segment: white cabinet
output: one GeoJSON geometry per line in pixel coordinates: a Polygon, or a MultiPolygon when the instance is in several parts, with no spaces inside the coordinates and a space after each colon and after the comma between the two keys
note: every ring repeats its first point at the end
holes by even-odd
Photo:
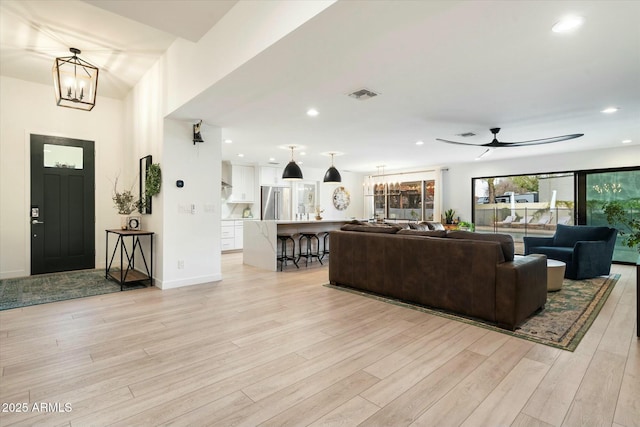
{"type": "Polygon", "coordinates": [[[221,234],[221,249],[222,251],[235,249],[235,234],[234,221],[222,221],[221,234]]]}
{"type": "Polygon", "coordinates": [[[223,220],[221,228],[221,251],[237,250],[243,248],[243,230],[244,224],[243,220],[223,220]]]}
{"type": "Polygon", "coordinates": [[[260,169],[260,186],[269,186],[290,187],[290,182],[282,180],[282,172],[283,172],[281,168],[266,166],[262,166],[260,169]]]}
{"type": "Polygon", "coordinates": [[[232,165],[231,171],[232,181],[231,183],[232,187],[232,192],[228,200],[231,203],[253,203],[255,200],[255,181],[254,166],[232,165]]]}
{"type": "Polygon", "coordinates": [[[243,221],[234,221],[235,225],[234,226],[235,249],[243,249],[243,225],[244,227],[243,221]]]}

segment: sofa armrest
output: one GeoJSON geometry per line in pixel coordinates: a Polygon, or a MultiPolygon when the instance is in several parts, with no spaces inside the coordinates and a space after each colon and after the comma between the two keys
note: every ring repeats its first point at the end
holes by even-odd
{"type": "Polygon", "coordinates": [[[496,321],[501,327],[513,330],[528,317],[537,310],[545,306],[547,295],[547,276],[546,255],[533,254],[521,257],[517,257],[514,261],[498,264],[496,274],[496,321]]]}
{"type": "Polygon", "coordinates": [[[529,248],[533,247],[544,246],[553,246],[553,237],[546,237],[525,236],[523,239],[525,251],[525,255],[529,255],[529,248]]]}
{"type": "Polygon", "coordinates": [[[597,253],[606,249],[607,243],[604,241],[577,241],[574,247],[574,251],[579,253],[586,254],[597,253]]]}
{"type": "Polygon", "coordinates": [[[574,254],[573,259],[580,264],[584,263],[594,267],[604,265],[611,265],[611,258],[607,249],[607,242],[603,241],[577,241],[574,247],[574,254]]]}

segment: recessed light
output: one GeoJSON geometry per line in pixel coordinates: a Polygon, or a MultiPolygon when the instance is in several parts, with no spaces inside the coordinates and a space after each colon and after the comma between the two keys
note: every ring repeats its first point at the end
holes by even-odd
{"type": "Polygon", "coordinates": [[[620,110],[619,109],[618,107],[609,107],[602,110],[601,111],[602,113],[609,114],[614,113],[620,110]]]}
{"type": "Polygon", "coordinates": [[[271,162],[275,161],[276,159],[274,157],[270,157],[269,160],[271,162]]]}
{"type": "Polygon", "coordinates": [[[304,163],[302,161],[298,161],[296,162],[298,165],[302,165],[304,163]]]}
{"type": "Polygon", "coordinates": [[[315,109],[312,108],[307,111],[307,115],[313,117],[318,116],[319,112],[315,109]]]}
{"type": "Polygon", "coordinates": [[[306,154],[306,152],[300,152],[301,157],[302,156],[305,156],[306,154]]]}
{"type": "Polygon", "coordinates": [[[633,141],[630,139],[626,139],[621,141],[623,142],[621,143],[626,144],[630,143],[633,141]]]}
{"type": "Polygon", "coordinates": [[[423,145],[424,143],[424,142],[420,140],[421,141],[417,141],[415,144],[419,146],[423,145]]]}
{"type": "Polygon", "coordinates": [[[236,156],[240,157],[244,157],[244,154],[240,153],[236,156]]]}
{"type": "Polygon", "coordinates": [[[225,138],[224,143],[229,144],[231,144],[233,141],[230,139],[226,139],[225,138]]]}
{"type": "Polygon", "coordinates": [[[584,21],[582,17],[576,16],[572,16],[564,18],[552,26],[552,31],[556,33],[567,33],[575,30],[582,25],[584,21]]]}

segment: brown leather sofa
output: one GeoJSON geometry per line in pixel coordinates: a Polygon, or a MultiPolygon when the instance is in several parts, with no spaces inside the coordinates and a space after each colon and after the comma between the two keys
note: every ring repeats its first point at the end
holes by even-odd
{"type": "Polygon", "coordinates": [[[341,229],[330,233],[331,257],[329,268],[329,279],[332,284],[353,288],[407,302],[443,310],[483,320],[507,329],[513,330],[528,317],[544,306],[547,297],[546,278],[546,255],[530,255],[514,259],[514,246],[512,236],[501,234],[484,234],[459,231],[452,232],[436,231],[402,230],[397,225],[375,226],[364,224],[347,224],[341,229]]]}

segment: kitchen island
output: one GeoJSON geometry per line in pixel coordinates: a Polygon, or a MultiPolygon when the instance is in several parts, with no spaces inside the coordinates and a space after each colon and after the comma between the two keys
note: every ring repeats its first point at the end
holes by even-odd
{"type": "MultiPolygon", "coordinates": [[[[277,234],[290,234],[306,232],[317,232],[336,230],[350,220],[336,220],[324,219],[322,220],[248,220],[244,221],[243,245],[243,263],[257,267],[277,272],[278,268],[277,255],[278,243],[277,234]]],[[[298,240],[296,237],[296,256],[299,250],[298,244],[298,240]]]]}

